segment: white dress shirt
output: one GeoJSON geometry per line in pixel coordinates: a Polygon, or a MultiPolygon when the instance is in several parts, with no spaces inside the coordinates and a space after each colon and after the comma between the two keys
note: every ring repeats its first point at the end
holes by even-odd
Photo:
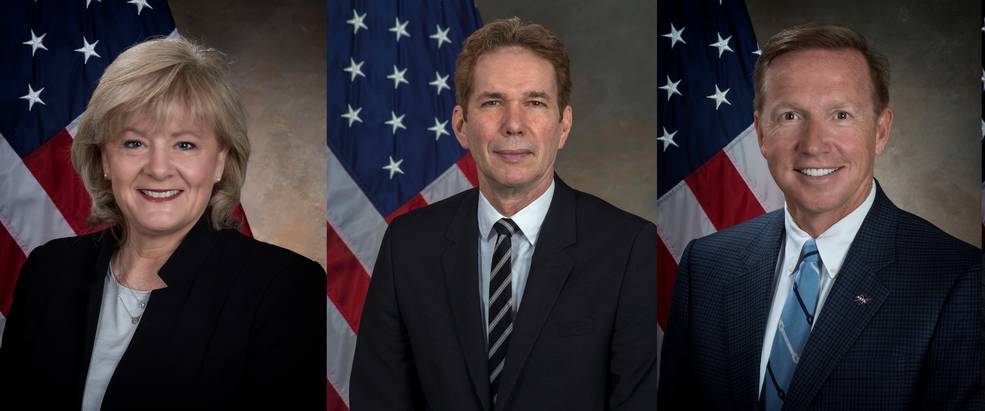
{"type": "MultiPolygon", "coordinates": [[[[519,227],[520,231],[512,236],[511,277],[514,313],[518,312],[528,275],[539,232],[552,200],[555,187],[553,180],[547,190],[535,200],[509,218],[519,227]]],[[[479,288],[484,328],[488,336],[488,317],[490,272],[497,234],[492,225],[505,216],[501,215],[480,192],[477,214],[479,233],[479,288]]]]}
{"type": "Polygon", "coordinates": [[[99,410],[108,384],[138,325],[152,291],[139,291],[128,288],[119,283],[109,267],[104,281],[103,294],[93,348],[85,384],[82,411],[99,410]]]}
{"type": "MultiPolygon", "coordinates": [[[[845,259],[851,245],[865,217],[870,210],[874,201],[876,191],[874,181],[870,192],[863,203],[816,238],[815,242],[819,253],[823,272],[820,283],[819,298],[814,317],[816,324],[828,294],[845,259]]],[[[811,237],[794,222],[785,203],[784,210],[785,234],[785,243],[780,252],[776,274],[778,279],[769,315],[767,320],[761,355],[759,382],[759,392],[762,392],[762,387],[773,342],[784,305],[792,289],[793,277],[802,247],[811,237]]]]}

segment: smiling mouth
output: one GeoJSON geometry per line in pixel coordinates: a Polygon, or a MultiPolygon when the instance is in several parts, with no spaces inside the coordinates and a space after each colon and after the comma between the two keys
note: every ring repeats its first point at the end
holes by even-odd
{"type": "Polygon", "coordinates": [[[812,177],[821,177],[829,175],[841,169],[843,167],[835,167],[831,168],[808,168],[794,169],[804,175],[812,177]]]}
{"type": "Polygon", "coordinates": [[[147,198],[153,201],[165,201],[170,200],[176,197],[181,194],[183,190],[160,190],[138,189],[141,194],[147,198]]]}

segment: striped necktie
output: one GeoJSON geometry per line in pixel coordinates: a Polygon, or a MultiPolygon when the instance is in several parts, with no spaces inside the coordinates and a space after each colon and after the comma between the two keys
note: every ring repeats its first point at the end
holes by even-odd
{"type": "Polygon", "coordinates": [[[493,225],[497,233],[490,273],[488,312],[488,364],[490,387],[490,392],[494,404],[497,398],[500,377],[504,366],[510,335],[513,329],[513,307],[511,258],[512,244],[511,238],[513,234],[519,232],[519,227],[511,220],[507,218],[502,218],[493,225]]]}
{"type": "Polygon", "coordinates": [[[817,305],[819,292],[821,264],[815,240],[811,239],[804,244],[798,263],[799,268],[794,275],[793,286],[785,303],[773,342],[767,367],[767,380],[763,383],[765,409],[771,411],[781,409],[801,353],[811,332],[817,305]]]}

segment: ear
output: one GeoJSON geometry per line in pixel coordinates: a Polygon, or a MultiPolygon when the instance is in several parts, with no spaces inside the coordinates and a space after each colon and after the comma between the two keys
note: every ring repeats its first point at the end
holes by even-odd
{"type": "Polygon", "coordinates": [[[892,108],[887,106],[879,115],[876,120],[875,152],[876,155],[880,155],[884,150],[888,142],[894,115],[892,108]]]}
{"type": "Polygon", "coordinates": [[[765,134],[763,131],[758,110],[754,112],[754,128],[756,132],[757,136],[757,140],[761,153],[765,157],[763,158],[767,157],[767,151],[764,144],[764,138],[765,134]]]}
{"type": "Polygon", "coordinates": [[[105,146],[100,146],[100,150],[101,164],[103,174],[105,179],[109,179],[108,175],[109,175],[110,171],[108,157],[105,146]]]}
{"type": "Polygon", "coordinates": [[[456,105],[452,114],[452,128],[458,142],[464,149],[469,150],[469,142],[464,130],[465,121],[465,113],[464,108],[460,105],[456,105]]]}
{"type": "Polygon", "coordinates": [[[569,105],[565,107],[562,113],[561,122],[561,130],[560,139],[558,145],[558,150],[562,149],[565,145],[570,132],[573,120],[573,108],[569,105]]]}
{"type": "Polygon", "coordinates": [[[225,167],[225,163],[228,153],[229,149],[228,147],[219,151],[217,161],[216,163],[215,178],[212,180],[217,183],[218,181],[223,175],[225,167]]]}

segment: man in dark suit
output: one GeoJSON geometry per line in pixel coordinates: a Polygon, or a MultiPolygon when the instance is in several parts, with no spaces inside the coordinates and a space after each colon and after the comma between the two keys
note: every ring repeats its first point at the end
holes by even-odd
{"type": "Polygon", "coordinates": [[[572,120],[568,55],[558,38],[545,28],[513,19],[490,23],[468,38],[457,61],[456,82],[458,104],[453,111],[454,131],[460,143],[471,152],[478,168],[478,187],[393,220],[384,237],[365,304],[354,361],[350,397],[352,411],[417,409],[448,410],[653,410],[656,406],[655,225],[572,188],[554,176],[555,157],[567,139],[572,120]]]}
{"type": "Polygon", "coordinates": [[[680,263],[662,357],[659,397],[661,409],[846,409],[981,409],[981,250],[953,238],[921,218],[896,208],[873,178],[874,158],[886,148],[894,113],[888,105],[888,62],[867,44],[861,35],[844,27],[809,24],[783,30],[765,44],[755,70],[755,128],[772,176],[785,195],[785,208],[690,243],[680,263]]]}

